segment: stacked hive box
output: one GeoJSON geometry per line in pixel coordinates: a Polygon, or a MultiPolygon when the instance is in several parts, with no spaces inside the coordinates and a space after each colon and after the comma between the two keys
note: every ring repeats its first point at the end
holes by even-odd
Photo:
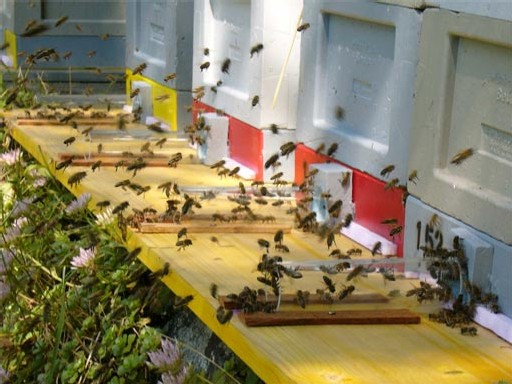
{"type": "Polygon", "coordinates": [[[183,129],[191,120],[191,115],[186,108],[192,104],[191,90],[192,82],[192,50],[194,2],[181,0],[167,1],[158,0],[150,1],[135,0],[127,3],[127,36],[126,47],[127,87],[128,95],[135,87],[140,89],[139,95],[134,99],[135,103],[143,106],[143,116],[152,116],[165,123],[173,130],[183,129]],[[142,73],[133,75],[133,69],[142,64],[148,65],[142,73]]]}
{"type": "MultiPolygon", "coordinates": [[[[287,1],[283,0],[269,2],[263,1],[241,1],[233,2],[225,0],[210,1],[198,0],[195,4],[193,87],[205,86],[205,95],[200,102],[200,109],[208,111],[222,110],[229,120],[229,153],[231,158],[252,170],[257,179],[269,179],[273,174],[272,169],[264,169],[264,161],[278,150],[283,143],[294,141],[295,135],[300,43],[300,39],[296,32],[302,4],[300,0],[287,1]],[[273,99],[280,77],[281,71],[293,40],[294,44],[276,101],[273,106],[273,99]],[[280,129],[278,134],[274,134],[268,129],[271,124],[276,124],[280,129]],[[261,49],[257,49],[258,44],[262,44],[261,49]]],[[[279,170],[283,172],[285,179],[293,180],[294,163],[293,154],[287,158],[283,158],[279,170]]]]}
{"type": "Polygon", "coordinates": [[[125,9],[123,1],[91,2],[71,2],[32,0],[3,0],[2,24],[3,28],[3,40],[9,45],[2,53],[6,62],[13,67],[26,66],[25,56],[44,48],[54,48],[58,55],[53,55],[50,60],[38,60],[33,67],[37,69],[44,69],[50,80],[68,80],[68,68],[73,67],[73,81],[106,81],[106,74],[121,71],[124,66],[125,9]],[[48,28],[43,33],[31,36],[23,36],[33,27],[43,25],[48,28]],[[65,52],[72,52],[71,56],[64,58],[65,52]],[[63,23],[56,27],[58,21],[63,23]],[[69,17],[64,21],[65,16],[69,17]]]}

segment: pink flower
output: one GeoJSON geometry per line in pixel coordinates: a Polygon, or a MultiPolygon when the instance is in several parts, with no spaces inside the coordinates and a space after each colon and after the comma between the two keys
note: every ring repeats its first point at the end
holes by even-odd
{"type": "Polygon", "coordinates": [[[13,165],[20,161],[22,156],[22,152],[18,149],[15,149],[10,151],[0,154],[0,161],[8,165],[13,165]]]}
{"type": "Polygon", "coordinates": [[[189,369],[183,363],[180,350],[171,340],[163,338],[161,342],[162,348],[155,352],[149,352],[148,355],[152,364],[162,372],[161,380],[158,384],[184,384],[189,373],[189,369]]]}
{"type": "Polygon", "coordinates": [[[68,214],[70,214],[86,207],[88,203],[91,198],[91,194],[87,192],[79,196],[78,198],[74,200],[66,207],[65,212],[68,214]]]}
{"type": "Polygon", "coordinates": [[[84,268],[90,266],[95,256],[95,249],[94,247],[86,249],[80,248],[79,253],[80,254],[76,256],[71,260],[71,264],[74,269],[79,268],[84,268]]]}

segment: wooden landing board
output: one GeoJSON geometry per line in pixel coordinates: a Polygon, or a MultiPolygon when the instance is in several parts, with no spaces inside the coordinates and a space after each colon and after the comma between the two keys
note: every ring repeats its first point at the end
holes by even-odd
{"type": "MultiPolygon", "coordinates": [[[[74,156],[73,163],[74,166],[90,166],[100,159],[102,162],[101,166],[116,166],[119,161],[123,160],[129,163],[138,158],[143,158],[147,167],[169,167],[168,161],[172,156],[172,154],[165,155],[163,154],[135,153],[131,156],[127,156],[120,153],[92,153],[88,154],[70,153],[59,153],[59,157],[62,161],[74,156]],[[83,157],[87,156],[87,158],[83,157]]],[[[196,161],[191,161],[189,158],[185,157],[179,161],[179,164],[196,164],[200,162],[196,161]]]]}
{"type": "MultiPolygon", "coordinates": [[[[369,293],[367,294],[353,294],[340,301],[341,300],[334,300],[333,304],[353,304],[376,303],[388,303],[390,299],[378,293],[369,293]]],[[[307,305],[314,305],[319,304],[330,305],[330,303],[326,303],[319,294],[310,294],[308,300],[307,305]]],[[[298,306],[296,299],[296,295],[292,294],[283,294],[281,297],[281,305],[285,305],[294,304],[298,306]]],[[[231,300],[225,296],[219,296],[220,303],[227,309],[238,309],[235,301],[231,300]]],[[[277,298],[273,295],[268,295],[266,299],[267,302],[276,302],[277,298]]],[[[261,296],[261,302],[265,301],[265,297],[261,296]]]]}
{"type": "Polygon", "coordinates": [[[266,313],[260,312],[240,315],[241,320],[249,327],[279,326],[302,325],[313,325],[354,324],[365,325],[370,324],[374,325],[379,324],[419,324],[421,320],[420,316],[406,309],[389,309],[385,310],[348,310],[326,311],[283,311],[275,313],[266,313]]]}
{"type": "MultiPolygon", "coordinates": [[[[48,119],[27,119],[29,118],[19,119],[16,120],[16,124],[20,126],[69,126],[71,122],[62,122],[58,120],[48,119]]],[[[79,125],[116,125],[116,119],[111,117],[101,118],[83,118],[77,117],[70,120],[75,122],[79,125]]]]}
{"type": "Polygon", "coordinates": [[[268,233],[275,234],[277,230],[282,230],[286,234],[291,233],[291,227],[278,224],[244,223],[221,223],[201,221],[190,221],[179,224],[165,223],[141,223],[139,227],[139,232],[144,233],[177,233],[186,226],[188,233],[268,233]]]}

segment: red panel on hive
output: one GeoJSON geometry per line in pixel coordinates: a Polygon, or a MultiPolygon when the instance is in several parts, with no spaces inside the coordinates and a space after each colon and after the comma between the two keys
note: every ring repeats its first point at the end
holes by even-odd
{"type": "Polygon", "coordinates": [[[199,112],[207,113],[211,112],[215,112],[215,108],[212,107],[199,101],[194,100],[193,103],[193,108],[192,112],[193,122],[197,121],[197,116],[199,112]]]}
{"type": "Polygon", "coordinates": [[[263,133],[258,129],[230,116],[229,119],[229,131],[228,136],[229,142],[230,158],[255,171],[256,175],[256,180],[263,180],[263,133]]]}
{"type": "Polygon", "coordinates": [[[393,238],[389,234],[391,227],[381,223],[382,220],[390,218],[396,218],[399,225],[403,226],[405,221],[405,209],[402,203],[403,190],[396,188],[385,190],[384,188],[386,183],[358,170],[322,155],[318,154],[312,149],[299,143],[295,153],[295,180],[296,184],[302,183],[304,176],[304,162],[308,165],[312,163],[324,163],[330,161],[343,165],[353,170],[353,200],[356,205],[355,221],[369,230],[393,241],[397,246],[397,252],[399,256],[403,255],[403,231],[393,238]]]}

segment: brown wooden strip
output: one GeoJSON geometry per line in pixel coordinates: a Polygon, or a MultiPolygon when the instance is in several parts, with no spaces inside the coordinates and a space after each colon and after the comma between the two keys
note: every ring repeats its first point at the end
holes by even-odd
{"type": "MultiPolygon", "coordinates": [[[[20,119],[18,118],[16,122],[18,126],[34,126],[57,125],[70,125],[69,121],[67,122],[60,122],[59,120],[47,119],[20,119]]],[[[96,119],[88,118],[82,118],[77,117],[70,120],[75,122],[80,125],[116,125],[116,118],[100,118],[96,119]]]]}
{"type": "MultiPolygon", "coordinates": [[[[334,304],[353,304],[376,303],[385,303],[389,302],[389,298],[378,293],[369,293],[365,294],[353,294],[340,301],[335,299],[334,304]]],[[[310,294],[308,300],[308,305],[319,304],[332,305],[321,298],[321,296],[317,294],[310,294]]],[[[235,301],[229,299],[225,296],[219,296],[220,303],[227,309],[238,309],[235,301]]],[[[292,294],[283,294],[281,297],[281,305],[287,305],[294,304],[298,306],[296,302],[296,295],[292,294]]],[[[273,295],[267,295],[266,302],[275,302],[277,298],[273,295]]],[[[263,303],[265,299],[263,296],[260,298],[263,303]]]]}
{"type": "Polygon", "coordinates": [[[165,223],[141,223],[138,230],[143,233],[177,233],[186,226],[188,233],[270,233],[274,234],[277,230],[281,229],[286,234],[291,232],[291,227],[273,223],[272,224],[250,223],[213,223],[210,216],[210,222],[193,221],[179,224],[165,223]]]}
{"type": "Polygon", "coordinates": [[[74,162],[74,163],[80,160],[83,160],[83,156],[87,156],[95,160],[102,159],[100,160],[109,159],[133,161],[137,158],[141,157],[145,159],[163,159],[161,158],[169,159],[171,155],[169,154],[152,154],[145,152],[136,153],[132,153],[133,157],[119,152],[104,152],[100,153],[94,152],[89,154],[83,153],[59,153],[58,155],[60,160],[65,160],[71,157],[77,157],[74,162]]]}
{"type": "Polygon", "coordinates": [[[383,310],[349,310],[327,311],[282,311],[275,313],[266,313],[260,312],[240,315],[241,318],[248,327],[273,326],[302,325],[322,325],[345,324],[357,324],[361,325],[368,324],[419,324],[421,320],[420,316],[407,309],[385,309],[383,310]]]}
{"type": "MultiPolygon", "coordinates": [[[[101,166],[104,167],[112,167],[117,165],[120,160],[124,160],[128,163],[135,160],[137,157],[131,158],[119,156],[118,158],[112,157],[106,157],[98,156],[96,157],[91,157],[90,159],[78,158],[73,159],[72,166],[90,166],[100,159],[102,161],[101,166]]],[[[164,158],[145,158],[146,167],[169,167],[168,162],[168,157],[164,158]]]]}

